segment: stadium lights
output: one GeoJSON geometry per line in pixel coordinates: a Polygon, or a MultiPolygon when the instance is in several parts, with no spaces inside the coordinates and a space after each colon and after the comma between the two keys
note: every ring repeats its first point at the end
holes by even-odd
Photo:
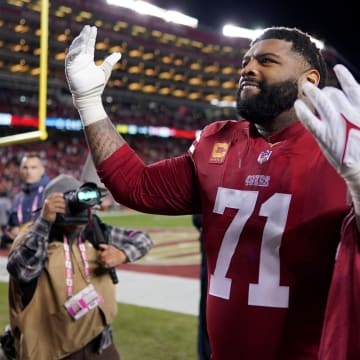
{"type": "Polygon", "coordinates": [[[257,29],[255,30],[239,27],[231,24],[227,24],[223,26],[223,35],[230,37],[238,37],[242,38],[253,39],[260,35],[262,31],[261,29],[257,29]]]}
{"type": "Polygon", "coordinates": [[[107,0],[108,4],[122,7],[127,8],[136,12],[144,15],[148,15],[160,18],[167,22],[171,22],[195,28],[198,26],[198,21],[197,19],[173,10],[166,10],[159,7],[148,2],[140,0],[107,0]]]}
{"type": "MultiPolygon", "coordinates": [[[[223,26],[223,28],[222,32],[224,36],[246,38],[251,40],[254,39],[262,33],[264,29],[250,29],[239,27],[231,24],[227,24],[223,26]]],[[[323,42],[313,37],[311,37],[311,39],[316,45],[321,51],[325,46],[323,42]]]]}

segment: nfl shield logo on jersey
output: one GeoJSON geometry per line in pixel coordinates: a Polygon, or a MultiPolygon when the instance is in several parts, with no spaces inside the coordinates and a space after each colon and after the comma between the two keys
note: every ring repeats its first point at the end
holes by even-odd
{"type": "Polygon", "coordinates": [[[272,152],[273,151],[267,150],[262,152],[261,152],[258,157],[257,160],[258,163],[261,164],[262,164],[268,161],[272,152]]]}

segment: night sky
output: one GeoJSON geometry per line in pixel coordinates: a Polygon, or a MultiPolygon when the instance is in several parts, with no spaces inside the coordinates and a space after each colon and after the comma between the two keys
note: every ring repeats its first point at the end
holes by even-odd
{"type": "Polygon", "coordinates": [[[249,28],[264,28],[270,26],[285,26],[296,27],[323,41],[334,48],[344,59],[344,64],[350,64],[352,68],[360,74],[360,31],[358,27],[360,23],[360,12],[354,9],[354,1],[346,0],[327,0],[304,0],[298,1],[250,0],[246,1],[226,0],[148,0],[152,3],[166,9],[178,10],[199,20],[200,25],[210,27],[215,31],[221,33],[222,25],[230,22],[236,25],[249,28]]]}

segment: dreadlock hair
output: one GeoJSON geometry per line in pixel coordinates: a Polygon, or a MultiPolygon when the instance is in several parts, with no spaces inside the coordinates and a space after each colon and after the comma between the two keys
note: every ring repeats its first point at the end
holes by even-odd
{"type": "Polygon", "coordinates": [[[320,76],[319,84],[319,88],[323,88],[326,84],[327,80],[327,67],[324,59],[319,48],[317,48],[314,42],[313,42],[308,34],[296,28],[280,27],[271,27],[266,29],[265,29],[263,33],[251,42],[251,46],[260,41],[268,39],[275,39],[284,40],[292,43],[292,50],[300,55],[307,61],[311,68],[315,69],[319,72],[320,76]]]}

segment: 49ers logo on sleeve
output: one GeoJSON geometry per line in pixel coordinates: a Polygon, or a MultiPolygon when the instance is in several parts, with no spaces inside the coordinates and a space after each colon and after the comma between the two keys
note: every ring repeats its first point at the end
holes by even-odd
{"type": "Polygon", "coordinates": [[[209,162],[209,163],[213,163],[220,164],[224,162],[225,158],[227,152],[229,147],[229,143],[215,143],[213,148],[209,162]]]}

